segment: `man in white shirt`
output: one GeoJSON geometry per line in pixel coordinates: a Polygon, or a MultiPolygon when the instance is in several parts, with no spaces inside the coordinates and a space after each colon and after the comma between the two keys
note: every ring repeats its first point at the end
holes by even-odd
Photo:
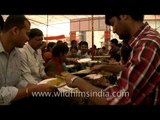
{"type": "Polygon", "coordinates": [[[25,47],[19,49],[22,59],[21,64],[22,64],[21,68],[22,74],[22,80],[20,86],[26,87],[28,84],[36,84],[42,80],[46,78],[48,78],[44,70],[44,66],[41,59],[42,59],[42,56],[38,50],[40,50],[39,48],[41,47],[43,38],[43,33],[40,29],[34,28],[32,29],[31,29],[28,35],[29,35],[29,39],[27,43],[23,46],[25,47]]]}
{"type": "Polygon", "coordinates": [[[18,52],[16,47],[21,48],[24,46],[25,42],[29,39],[28,37],[28,33],[30,30],[30,23],[28,19],[23,15],[12,15],[8,16],[4,24],[1,35],[0,36],[0,105],[5,105],[10,104],[10,103],[20,99],[25,98],[32,95],[32,92],[36,92],[41,91],[39,92],[50,91],[55,91],[55,88],[51,88],[50,86],[44,84],[40,85],[34,85],[19,89],[18,89],[17,85],[18,86],[20,82],[21,74],[20,66],[21,66],[20,62],[21,60],[18,52]]]}

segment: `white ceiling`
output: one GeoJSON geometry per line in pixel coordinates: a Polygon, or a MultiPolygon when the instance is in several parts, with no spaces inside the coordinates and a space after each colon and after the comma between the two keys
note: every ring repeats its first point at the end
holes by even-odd
{"type": "MultiPolygon", "coordinates": [[[[31,28],[38,28],[42,30],[45,36],[52,35],[60,35],[62,34],[69,35],[70,29],[70,20],[83,18],[87,18],[92,17],[92,15],[25,15],[29,20],[31,23],[31,28]]],[[[95,17],[104,17],[104,15],[93,15],[94,18],[95,17]]],[[[5,21],[8,15],[2,15],[4,19],[5,21]]]]}
{"type": "MultiPolygon", "coordinates": [[[[25,15],[29,20],[31,23],[31,28],[38,28],[42,30],[45,36],[52,35],[60,35],[62,34],[69,35],[70,29],[70,20],[84,18],[90,18],[92,17],[92,15],[25,15]]],[[[156,15],[147,15],[146,14],[145,19],[160,19],[160,16],[158,15],[154,16],[156,15]]],[[[104,17],[104,15],[93,15],[93,18],[94,17],[104,17]]],[[[5,19],[6,19],[8,15],[2,15],[5,21],[5,19]]]]}
{"type": "MultiPolygon", "coordinates": [[[[41,24],[48,26],[47,25],[49,26],[59,24],[66,23],[73,19],[88,18],[92,16],[90,15],[25,15],[30,21],[32,25],[36,25],[41,24]]],[[[94,17],[104,17],[104,15],[94,15],[94,17]]],[[[2,15],[5,21],[5,19],[6,19],[8,15],[2,15]]]]}

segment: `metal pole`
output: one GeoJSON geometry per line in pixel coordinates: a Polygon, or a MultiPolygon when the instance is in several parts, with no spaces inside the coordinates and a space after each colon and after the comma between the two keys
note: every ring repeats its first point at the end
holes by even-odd
{"type": "Polygon", "coordinates": [[[92,52],[91,50],[92,56],[92,61],[94,57],[94,52],[93,54],[94,50],[93,52],[94,42],[94,17],[93,14],[91,18],[92,26],[92,52]]]}
{"type": "MultiPolygon", "coordinates": [[[[47,16],[47,22],[46,33],[46,37],[48,37],[48,14],[47,16]]],[[[48,44],[48,39],[47,42],[48,44]]]]}

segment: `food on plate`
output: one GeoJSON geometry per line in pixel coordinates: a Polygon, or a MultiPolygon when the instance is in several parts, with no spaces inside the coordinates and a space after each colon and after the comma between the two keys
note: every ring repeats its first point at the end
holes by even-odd
{"type": "Polygon", "coordinates": [[[67,68],[71,68],[75,67],[75,65],[66,65],[67,68]]]}
{"type": "Polygon", "coordinates": [[[78,62],[79,63],[86,63],[92,60],[90,59],[92,58],[81,58],[83,59],[79,59],[78,62]]]}
{"type": "Polygon", "coordinates": [[[48,78],[50,79],[46,79],[42,81],[39,83],[37,84],[46,84],[52,87],[60,87],[66,85],[66,83],[64,79],[58,78],[48,78]]]}
{"type": "Polygon", "coordinates": [[[85,77],[85,78],[94,79],[99,79],[103,77],[103,75],[99,74],[90,74],[86,76],[85,77]]]}
{"type": "Polygon", "coordinates": [[[109,85],[109,82],[103,75],[99,74],[89,74],[91,75],[87,75],[83,78],[92,84],[99,87],[105,87],[109,85]]]}
{"type": "Polygon", "coordinates": [[[49,81],[46,83],[50,86],[53,86],[58,85],[62,82],[60,81],[62,80],[56,79],[49,81]]]}

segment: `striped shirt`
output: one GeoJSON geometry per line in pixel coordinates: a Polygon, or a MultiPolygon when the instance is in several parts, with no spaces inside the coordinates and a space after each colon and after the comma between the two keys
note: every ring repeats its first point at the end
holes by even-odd
{"type": "Polygon", "coordinates": [[[123,104],[131,104],[135,105],[142,104],[148,104],[153,105],[160,104],[160,34],[149,26],[147,22],[144,25],[135,35],[128,43],[132,50],[131,52],[125,68],[121,73],[117,85],[104,89],[104,92],[108,94],[109,92],[110,96],[111,97],[107,97],[107,99],[111,105],[118,104],[122,105],[123,104]],[[115,93],[117,94],[112,94],[115,93]]]}

